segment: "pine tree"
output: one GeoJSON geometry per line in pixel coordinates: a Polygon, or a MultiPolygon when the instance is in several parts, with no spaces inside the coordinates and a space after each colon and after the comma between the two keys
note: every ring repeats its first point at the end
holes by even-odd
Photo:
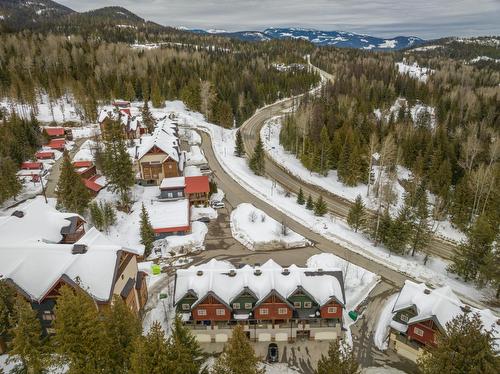
{"type": "Polygon", "coordinates": [[[314,208],[314,203],[311,195],[309,194],[306,204],[306,209],[311,210],[315,209],[314,208]]]}
{"type": "Polygon", "coordinates": [[[300,186],[299,192],[297,196],[297,203],[300,205],[304,205],[305,203],[305,199],[303,191],[301,187],[300,186]]]}
{"type": "Polygon", "coordinates": [[[410,237],[411,224],[410,217],[410,211],[408,206],[403,206],[400,210],[395,220],[391,222],[386,234],[384,243],[387,248],[392,252],[400,254],[404,254],[410,237]]]}
{"type": "Polygon", "coordinates": [[[103,226],[105,231],[108,232],[110,227],[116,223],[116,214],[115,210],[110,202],[106,202],[102,203],[101,201],[101,205],[100,207],[102,212],[103,222],[103,226]]]}
{"type": "Polygon", "coordinates": [[[85,186],[81,178],[75,170],[70,160],[68,153],[66,151],[61,168],[61,173],[57,187],[57,202],[69,212],[75,212],[82,215],[91,200],[91,196],[88,190],[85,186]]]}
{"type": "Polygon", "coordinates": [[[354,205],[353,204],[348,213],[347,221],[351,228],[356,232],[364,225],[365,221],[364,202],[359,194],[356,198],[354,205]]]}
{"type": "MultiPolygon", "coordinates": [[[[446,333],[438,336],[436,347],[426,352],[418,361],[419,370],[422,374],[463,373],[492,374],[497,373],[500,366],[500,358],[496,350],[494,338],[490,331],[484,331],[481,320],[477,314],[464,313],[457,316],[446,325],[446,333]]],[[[486,326],[487,330],[492,327],[486,326]]]]}
{"type": "Polygon", "coordinates": [[[13,320],[11,319],[14,314],[15,297],[15,293],[12,287],[7,284],[4,280],[0,280],[0,346],[5,347],[6,342],[11,338],[10,334],[13,320]]]}
{"type": "Polygon", "coordinates": [[[107,359],[107,367],[106,372],[112,374],[128,373],[131,364],[130,362],[132,353],[135,347],[136,340],[140,337],[142,329],[140,321],[136,314],[132,312],[130,308],[125,303],[122,298],[115,295],[112,306],[104,311],[103,317],[104,327],[108,338],[111,343],[108,351],[106,355],[107,359]]]}
{"type": "Polygon", "coordinates": [[[360,374],[359,365],[357,362],[352,349],[345,343],[341,344],[336,340],[330,343],[327,356],[322,355],[318,363],[318,367],[314,374],[360,374]]]}
{"type": "Polygon", "coordinates": [[[238,157],[243,157],[245,154],[245,150],[243,141],[241,133],[239,129],[236,132],[235,154],[238,157]]]}
{"type": "Polygon", "coordinates": [[[53,346],[61,365],[67,365],[69,368],[69,373],[84,373],[99,372],[106,367],[107,358],[106,355],[108,351],[110,343],[107,338],[103,321],[99,316],[98,309],[91,297],[79,289],[75,290],[67,286],[64,286],[60,289],[55,311],[56,318],[54,324],[55,334],[53,338],[53,346]]]}
{"type": "Polygon", "coordinates": [[[177,371],[174,373],[183,374],[198,374],[202,365],[205,360],[205,356],[202,351],[196,339],[193,335],[190,330],[183,326],[182,322],[179,316],[176,316],[172,330],[172,334],[170,338],[172,359],[174,360],[181,371],[177,371]]]}
{"type": "Polygon", "coordinates": [[[255,173],[255,174],[260,176],[264,174],[265,170],[265,154],[262,141],[260,137],[259,137],[255,147],[254,152],[249,162],[250,169],[255,173]]]}
{"type": "Polygon", "coordinates": [[[92,223],[97,230],[102,231],[104,227],[104,220],[103,213],[100,207],[100,204],[95,201],[93,201],[89,206],[90,215],[92,223]]]}
{"type": "Polygon", "coordinates": [[[143,203],[142,206],[140,221],[140,226],[141,244],[145,245],[144,257],[146,258],[150,255],[153,248],[153,244],[155,240],[155,235],[154,230],[150,222],[148,213],[143,203]]]}
{"type": "Polygon", "coordinates": [[[143,107],[141,112],[142,116],[142,119],[144,124],[147,128],[150,134],[154,131],[155,123],[154,117],[152,115],[149,108],[148,99],[145,99],[143,107]]]}
{"type": "Polygon", "coordinates": [[[176,369],[176,363],[171,360],[171,347],[165,336],[160,324],[158,322],[154,322],[150,330],[146,336],[138,338],[135,343],[134,350],[131,356],[131,367],[130,374],[151,374],[174,373],[176,369]]]}
{"type": "Polygon", "coordinates": [[[20,361],[20,364],[16,365],[16,370],[34,374],[42,374],[47,365],[47,359],[44,345],[42,339],[42,332],[41,325],[36,313],[28,302],[23,297],[18,296],[15,304],[14,313],[15,322],[11,332],[12,338],[11,350],[9,352],[10,356],[15,357],[15,362],[20,361]]]}
{"type": "Polygon", "coordinates": [[[165,104],[163,95],[162,94],[160,90],[160,88],[158,84],[157,79],[153,79],[152,81],[151,90],[151,98],[152,104],[154,108],[163,108],[165,104]]]}
{"type": "Polygon", "coordinates": [[[315,201],[314,208],[314,214],[321,217],[324,216],[327,212],[327,207],[326,203],[323,198],[321,194],[316,202],[315,201]]]}
{"type": "Polygon", "coordinates": [[[114,121],[107,126],[104,136],[105,142],[105,148],[103,156],[103,171],[108,180],[111,191],[119,194],[121,208],[128,212],[130,203],[130,188],[135,184],[135,177],[132,160],[128,154],[121,123],[114,121]]]}
{"type": "Polygon", "coordinates": [[[467,240],[458,247],[452,259],[453,263],[449,266],[448,270],[463,277],[465,281],[476,280],[479,274],[479,269],[485,265],[492,251],[492,244],[495,237],[495,232],[488,220],[485,216],[480,216],[476,221],[467,234],[467,240]]]}
{"type": "Polygon", "coordinates": [[[255,353],[246,336],[242,326],[238,325],[233,330],[231,341],[225,345],[223,353],[218,358],[214,366],[211,370],[211,374],[264,374],[263,370],[259,368],[259,360],[255,355],[255,353]]]}
{"type": "Polygon", "coordinates": [[[0,204],[12,197],[15,198],[22,188],[22,185],[16,174],[17,169],[15,163],[8,157],[0,157],[0,204]]]}

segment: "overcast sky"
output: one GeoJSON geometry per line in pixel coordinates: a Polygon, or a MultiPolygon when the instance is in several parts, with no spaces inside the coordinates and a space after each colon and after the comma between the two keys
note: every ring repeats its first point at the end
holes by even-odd
{"type": "Polygon", "coordinates": [[[415,35],[424,38],[433,38],[446,36],[500,35],[500,0],[317,0],[115,0],[60,0],[59,2],[77,11],[83,11],[111,5],[122,6],[144,18],[167,26],[182,26],[193,28],[236,30],[260,30],[272,26],[295,26],[308,27],[326,30],[341,30],[365,33],[375,36],[415,35]]]}

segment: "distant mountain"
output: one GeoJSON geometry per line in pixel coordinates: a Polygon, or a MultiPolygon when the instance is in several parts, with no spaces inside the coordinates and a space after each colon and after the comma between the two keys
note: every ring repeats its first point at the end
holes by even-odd
{"type": "MultiPolygon", "coordinates": [[[[412,36],[400,36],[388,39],[353,33],[340,31],[323,31],[314,29],[294,28],[268,28],[262,32],[258,31],[222,32],[217,32],[217,35],[229,37],[247,41],[265,41],[275,39],[284,39],[288,38],[305,40],[317,45],[324,46],[330,46],[354,48],[369,50],[398,50],[417,46],[426,42],[423,39],[412,36]]],[[[191,32],[202,33],[214,33],[207,31],[198,29],[196,30],[190,30],[191,32]]]]}
{"type": "Polygon", "coordinates": [[[31,28],[37,24],[46,20],[56,18],[74,13],[75,13],[72,9],[50,0],[38,0],[34,1],[26,0],[0,0],[0,17],[1,25],[5,30],[31,28]]]}

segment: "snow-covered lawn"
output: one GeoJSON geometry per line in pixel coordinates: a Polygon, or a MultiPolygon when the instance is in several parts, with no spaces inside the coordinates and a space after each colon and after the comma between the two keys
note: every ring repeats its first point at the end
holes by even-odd
{"type": "Polygon", "coordinates": [[[275,248],[284,248],[303,247],[308,245],[309,243],[305,238],[286,227],[286,221],[282,222],[278,222],[259,209],[248,203],[242,203],[235,208],[231,213],[231,229],[233,237],[246,247],[252,250],[275,248]]]}

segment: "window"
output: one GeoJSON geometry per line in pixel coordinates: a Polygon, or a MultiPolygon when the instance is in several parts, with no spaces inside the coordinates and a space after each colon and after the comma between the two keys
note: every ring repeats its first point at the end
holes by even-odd
{"type": "Polygon", "coordinates": [[[415,336],[416,335],[423,337],[424,333],[425,332],[421,329],[416,327],[414,329],[415,336]]]}
{"type": "Polygon", "coordinates": [[[269,313],[269,312],[268,308],[261,308],[260,310],[260,314],[263,315],[268,315],[269,313]]]}
{"type": "Polygon", "coordinates": [[[306,308],[312,308],[312,302],[304,302],[303,307],[306,308]]]}
{"type": "Polygon", "coordinates": [[[42,318],[45,321],[51,321],[55,319],[55,316],[53,312],[51,311],[43,311],[42,318]]]}
{"type": "Polygon", "coordinates": [[[286,315],[288,311],[288,309],[286,308],[279,308],[278,310],[278,314],[281,315],[286,315]]]}
{"type": "Polygon", "coordinates": [[[232,309],[240,309],[241,307],[240,303],[233,303],[232,307],[234,308],[232,309]]]}
{"type": "Polygon", "coordinates": [[[295,301],[293,304],[295,308],[301,308],[302,305],[300,301],[295,301]]]}
{"type": "Polygon", "coordinates": [[[190,310],[190,304],[185,303],[183,304],[182,305],[182,310],[190,310]]]}
{"type": "Polygon", "coordinates": [[[173,193],[172,192],[168,192],[167,195],[168,198],[172,198],[173,197],[173,193]]]}
{"type": "Polygon", "coordinates": [[[405,314],[401,314],[400,316],[400,320],[406,323],[408,322],[408,316],[405,314]]]}
{"type": "Polygon", "coordinates": [[[329,314],[333,314],[337,313],[337,307],[328,307],[327,313],[328,312],[329,314]]]}
{"type": "Polygon", "coordinates": [[[207,315],[207,311],[204,309],[198,309],[197,311],[197,315],[200,316],[205,316],[207,315]]]}
{"type": "Polygon", "coordinates": [[[244,305],[246,310],[251,310],[252,308],[252,303],[245,303],[245,305],[244,305]]]}
{"type": "Polygon", "coordinates": [[[225,314],[225,309],[216,309],[216,315],[219,316],[224,316],[225,314]]]}

